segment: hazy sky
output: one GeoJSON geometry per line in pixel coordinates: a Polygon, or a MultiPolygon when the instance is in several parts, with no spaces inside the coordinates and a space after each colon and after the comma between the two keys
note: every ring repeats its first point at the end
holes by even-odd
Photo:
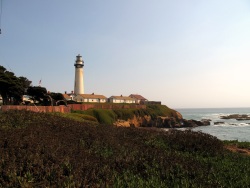
{"type": "Polygon", "coordinates": [[[3,0],[0,42],[0,65],[12,71],[18,76],[26,76],[36,87],[42,78],[42,86],[53,92],[70,92],[74,86],[74,66],[76,55],[81,54],[85,62],[84,70],[85,86],[85,93],[91,93],[102,94],[108,97],[112,95],[119,95],[140,94],[149,100],[161,101],[171,108],[190,107],[250,107],[250,0],[124,0],[36,0],[3,0]]]}

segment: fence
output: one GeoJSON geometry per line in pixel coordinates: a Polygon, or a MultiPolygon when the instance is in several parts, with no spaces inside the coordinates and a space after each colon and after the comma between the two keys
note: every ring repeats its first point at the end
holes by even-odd
{"type": "Polygon", "coordinates": [[[54,112],[69,113],[71,111],[70,108],[71,107],[61,106],[34,106],[18,105],[3,105],[1,108],[2,111],[15,110],[25,110],[37,112],[54,112]]]}
{"type": "Polygon", "coordinates": [[[85,110],[93,108],[94,109],[146,109],[146,105],[129,104],[102,104],[98,103],[100,104],[69,104],[68,106],[73,110],[85,110]]]}
{"type": "Polygon", "coordinates": [[[37,112],[55,112],[68,113],[72,111],[70,110],[87,110],[92,108],[93,109],[145,109],[146,107],[146,105],[126,104],[70,104],[67,106],[35,106],[17,105],[5,105],[1,106],[1,110],[3,111],[14,110],[27,110],[37,112]]]}

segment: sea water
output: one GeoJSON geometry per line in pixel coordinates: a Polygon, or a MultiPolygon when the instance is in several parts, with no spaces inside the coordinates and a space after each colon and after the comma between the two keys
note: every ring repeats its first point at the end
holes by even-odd
{"type": "Polygon", "coordinates": [[[246,141],[250,142],[250,120],[239,121],[235,119],[223,119],[219,118],[222,116],[226,116],[232,114],[245,114],[250,115],[250,108],[198,108],[196,109],[176,109],[177,111],[181,113],[184,119],[192,119],[196,120],[209,119],[211,120],[211,125],[209,126],[203,126],[197,127],[192,130],[196,131],[200,131],[215,136],[219,139],[224,140],[231,140],[246,141]],[[215,122],[220,122],[220,124],[215,124],[215,122]]]}

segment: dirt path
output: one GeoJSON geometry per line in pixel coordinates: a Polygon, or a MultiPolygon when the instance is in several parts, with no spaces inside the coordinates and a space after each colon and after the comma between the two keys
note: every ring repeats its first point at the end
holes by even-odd
{"type": "Polygon", "coordinates": [[[232,145],[228,145],[226,146],[225,147],[225,148],[233,152],[241,153],[246,155],[250,156],[250,149],[245,149],[247,148],[241,149],[243,148],[239,148],[236,146],[232,145]]]}

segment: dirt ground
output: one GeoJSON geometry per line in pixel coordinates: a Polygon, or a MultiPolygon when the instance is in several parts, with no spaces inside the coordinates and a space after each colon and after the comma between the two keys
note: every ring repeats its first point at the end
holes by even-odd
{"type": "Polygon", "coordinates": [[[235,152],[243,154],[250,156],[250,149],[245,149],[247,148],[241,149],[243,148],[239,148],[236,146],[232,145],[228,145],[224,147],[227,147],[225,148],[233,152],[235,152]]]}

